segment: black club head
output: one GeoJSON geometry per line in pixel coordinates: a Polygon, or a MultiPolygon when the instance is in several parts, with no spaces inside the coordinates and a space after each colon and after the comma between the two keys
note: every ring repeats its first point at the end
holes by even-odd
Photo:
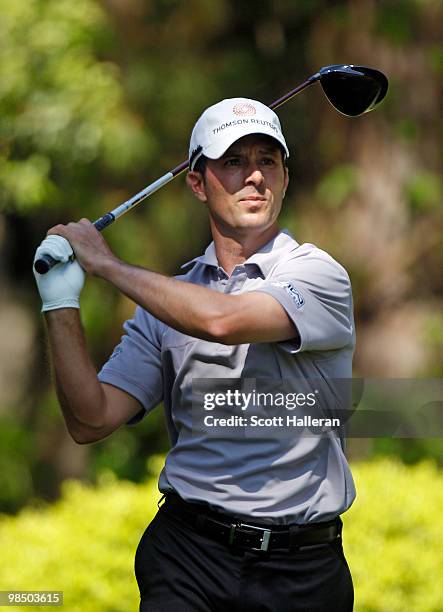
{"type": "Polygon", "coordinates": [[[351,65],[332,65],[321,68],[316,76],[320,83],[330,103],[341,113],[348,116],[357,116],[372,110],[384,99],[388,88],[388,81],[385,75],[379,71],[368,67],[351,65]]]}

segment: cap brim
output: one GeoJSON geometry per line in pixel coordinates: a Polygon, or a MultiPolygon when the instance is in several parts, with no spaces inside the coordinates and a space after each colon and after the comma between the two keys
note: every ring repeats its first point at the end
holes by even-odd
{"type": "Polygon", "coordinates": [[[204,155],[210,159],[218,159],[228,150],[230,146],[243,137],[252,134],[260,134],[268,136],[272,138],[282,146],[287,158],[289,155],[289,151],[282,135],[281,139],[271,128],[261,127],[243,126],[235,129],[235,133],[233,132],[227,133],[223,138],[219,138],[217,142],[203,148],[202,155],[204,155]]]}

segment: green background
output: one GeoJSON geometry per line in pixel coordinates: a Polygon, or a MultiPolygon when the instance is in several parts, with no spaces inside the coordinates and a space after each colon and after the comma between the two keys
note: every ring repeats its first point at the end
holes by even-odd
{"type": "MultiPolygon", "coordinates": [[[[66,432],[50,379],[40,303],[30,268],[34,252],[49,226],[83,217],[97,218],[187,158],[188,140],[193,124],[205,107],[225,97],[246,96],[269,103],[325,65],[337,63],[363,64],[381,69],[391,81],[388,97],[377,111],[352,120],[335,112],[315,85],[278,111],[290,150],[290,183],[281,220],[300,242],[312,242],[329,252],[349,270],[353,285],[357,334],[354,375],[364,378],[440,378],[443,371],[443,276],[442,141],[443,5],[437,0],[328,2],[319,0],[240,2],[229,0],[151,1],[45,0],[0,0],[0,512],[11,516],[31,506],[58,501],[66,479],[76,479],[95,487],[105,473],[136,487],[154,474],[148,457],[168,450],[161,406],[136,428],[119,430],[107,440],[88,446],[77,446],[66,432]]],[[[123,259],[168,274],[177,274],[180,264],[199,254],[211,239],[204,209],[187,191],[182,175],[104,233],[115,253],[123,259]]],[[[99,368],[120,339],[122,322],[131,316],[135,305],[101,280],[89,279],[82,296],[82,316],[92,356],[99,368]]],[[[359,461],[366,465],[378,455],[389,455],[409,466],[428,459],[437,467],[428,469],[437,483],[443,458],[441,439],[369,440],[350,440],[349,449],[359,494],[354,511],[376,516],[382,509],[365,504],[360,474],[359,461]]],[[[420,481],[420,469],[398,466],[399,474],[410,468],[410,482],[421,505],[431,503],[437,487],[420,481]]],[[[436,571],[430,560],[437,545],[417,539],[414,546],[426,556],[423,566],[436,571]]],[[[387,493],[379,502],[394,525],[399,508],[387,493]]],[[[365,610],[390,610],[379,591],[365,610]]],[[[439,610],[432,596],[408,609],[439,610]]],[[[37,532],[51,507],[32,516],[37,532]]],[[[139,501],[141,526],[151,516],[139,501]]],[[[405,544],[405,555],[417,561],[422,558],[405,544]]],[[[387,563],[380,560],[377,571],[390,576],[387,563]]],[[[106,546],[106,534],[97,533],[96,546],[106,546]]],[[[354,572],[365,585],[355,552],[354,572]]],[[[349,533],[349,552],[358,538],[357,531],[349,533]]],[[[116,580],[104,576],[102,588],[111,588],[116,580]]],[[[404,512],[414,513],[414,504],[405,499],[404,512]]],[[[430,528],[437,523],[437,513],[430,515],[430,528]]],[[[117,493],[107,511],[119,505],[117,493]]],[[[71,501],[84,491],[74,487],[71,501]]],[[[134,529],[129,549],[133,551],[136,538],[134,529]]],[[[131,569],[123,554],[122,567],[131,569]]],[[[9,588],[2,576],[0,588],[9,588]]],[[[26,551],[29,543],[18,538],[26,551]]],[[[435,581],[427,586],[434,593],[435,581]]]]}

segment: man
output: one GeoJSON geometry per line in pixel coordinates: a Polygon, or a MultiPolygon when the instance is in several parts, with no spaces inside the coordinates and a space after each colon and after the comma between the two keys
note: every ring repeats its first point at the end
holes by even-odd
{"type": "MultiPolygon", "coordinates": [[[[195,418],[204,411],[192,381],[230,380],[251,381],[267,379],[271,381],[350,378],[354,339],[351,287],[346,271],[327,254],[311,244],[300,245],[286,232],[279,231],[277,221],[288,184],[286,161],[289,152],[276,114],[255,100],[229,99],[208,108],[196,123],[191,137],[188,186],[208,210],[213,241],[202,256],[185,265],[187,269],[181,277],[171,278],[125,263],[116,257],[89,221],[55,226],[39,249],[64,262],[44,276],[36,275],[45,313],[59,399],[70,435],[81,444],[103,439],[123,424],[134,424],[163,400],[171,445],[158,486],[167,498],[141,539],[136,554],[135,569],[141,596],[140,610],[220,611],[229,609],[291,611],[352,611],[353,601],[352,580],[342,551],[340,514],[350,506],[356,494],[343,449],[343,439],[333,431],[323,435],[216,435],[195,418]],[[110,282],[138,304],[134,318],[125,324],[126,334],[98,376],[89,356],[79,317],[79,298],[84,276],[83,270],[110,282]],[[69,263],[70,244],[79,263],[69,263]]],[[[245,412],[234,405],[230,413],[245,412]]]]}

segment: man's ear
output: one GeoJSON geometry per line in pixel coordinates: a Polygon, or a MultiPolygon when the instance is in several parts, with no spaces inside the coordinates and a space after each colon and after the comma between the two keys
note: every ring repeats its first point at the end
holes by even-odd
{"type": "Polygon", "coordinates": [[[204,178],[200,172],[194,171],[189,171],[186,177],[186,182],[188,186],[197,198],[198,199],[203,202],[207,202],[207,199],[204,178]]]}
{"type": "Polygon", "coordinates": [[[289,171],[287,167],[285,165],[284,170],[285,173],[284,182],[283,197],[285,197],[286,192],[289,182],[289,171]]]}

